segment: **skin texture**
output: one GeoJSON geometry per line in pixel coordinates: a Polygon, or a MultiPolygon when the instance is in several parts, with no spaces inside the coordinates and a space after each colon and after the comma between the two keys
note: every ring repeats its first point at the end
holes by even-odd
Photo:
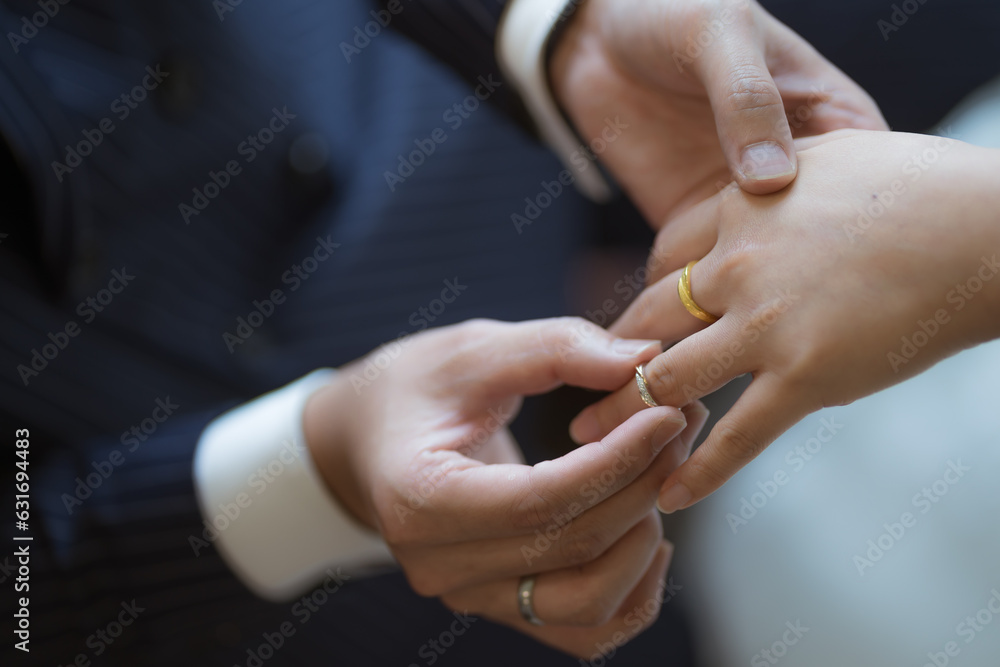
{"type": "Polygon", "coordinates": [[[708,414],[699,402],[681,410],[665,407],[636,414],[602,438],[560,458],[527,467],[506,425],[516,414],[523,396],[547,392],[564,383],[602,390],[618,388],[634,374],[634,366],[652,358],[661,351],[658,341],[624,341],[582,319],[565,318],[512,324],[480,320],[417,334],[393,353],[394,360],[367,384],[358,384],[365,368],[382,350],[343,368],[332,383],[312,396],[304,412],[304,432],[315,463],[334,494],[360,521],[380,531],[417,593],[441,598],[452,609],[485,617],[510,626],[575,656],[590,658],[598,641],[609,641],[617,631],[633,637],[655,619],[656,613],[637,620],[628,612],[656,598],[673,550],[663,537],[655,503],[660,486],[687,455],[708,414]],[[535,610],[546,626],[531,626],[520,617],[515,602],[520,576],[536,573],[535,610]],[[539,541],[538,531],[551,539],[539,541]]]}
{"type": "Polygon", "coordinates": [[[747,192],[761,194],[776,192],[794,180],[797,163],[793,138],[816,135],[843,128],[888,129],[876,105],[861,88],[755,2],[738,0],[587,0],[574,14],[554,53],[549,69],[556,96],[584,139],[598,138],[606,120],[617,118],[629,127],[599,157],[655,228],[734,181],[747,192]],[[760,146],[775,147],[786,164],[773,175],[761,174],[760,146]],[[747,159],[745,148],[756,145],[754,159],[747,159]]]}
{"type": "MultiPolygon", "coordinates": [[[[618,335],[650,337],[677,344],[645,366],[649,389],[659,404],[682,406],[749,372],[754,378],[748,389],[689,460],[669,476],[659,499],[663,512],[686,507],[710,494],[794,423],[822,407],[846,404],[906,379],[961,350],[1000,336],[1000,195],[995,182],[1000,152],[929,136],[896,133],[842,131],[804,141],[799,149],[799,176],[791,187],[769,196],[746,195],[734,186],[688,211],[658,233],[655,252],[670,257],[650,280],[650,285],[611,328],[618,335]],[[676,286],[684,265],[699,259],[691,274],[693,296],[701,307],[721,318],[710,326],[688,314],[679,300],[676,286]]],[[[570,427],[575,439],[593,439],[644,407],[635,386],[626,386],[582,412],[570,427]]]]}

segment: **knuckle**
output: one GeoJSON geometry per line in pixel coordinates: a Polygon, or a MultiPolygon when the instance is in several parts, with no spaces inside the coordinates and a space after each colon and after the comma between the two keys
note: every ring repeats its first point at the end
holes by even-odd
{"type": "Polygon", "coordinates": [[[530,530],[546,525],[552,515],[543,498],[532,492],[523,494],[522,498],[517,501],[512,509],[510,522],[513,527],[520,530],[530,530]]]}
{"type": "Polygon", "coordinates": [[[602,334],[602,330],[594,323],[582,318],[569,316],[556,319],[558,326],[546,330],[546,335],[543,341],[546,350],[551,354],[558,352],[563,355],[567,352],[571,352],[580,347],[585,341],[602,334]]]}
{"type": "Polygon", "coordinates": [[[758,66],[751,64],[745,64],[735,69],[730,76],[730,86],[727,101],[732,111],[742,113],[765,111],[776,108],[783,112],[783,103],[775,85],[758,66]]]}
{"type": "Polygon", "coordinates": [[[558,514],[561,508],[568,507],[568,503],[551,490],[539,478],[540,474],[545,470],[547,462],[541,462],[528,471],[522,490],[512,506],[510,519],[513,526],[519,529],[533,529],[543,527],[551,523],[558,514]]]}
{"type": "Polygon", "coordinates": [[[646,331],[655,330],[657,323],[659,310],[658,306],[659,302],[655,297],[653,291],[645,288],[635,299],[629,308],[629,316],[635,328],[641,331],[646,331]]]}
{"type": "Polygon", "coordinates": [[[606,538],[599,532],[591,528],[573,530],[560,539],[560,552],[563,559],[569,566],[576,566],[588,563],[598,558],[604,553],[608,546],[606,538]]]}
{"type": "Polygon", "coordinates": [[[678,387],[678,378],[670,364],[660,363],[651,373],[648,369],[645,374],[647,387],[654,399],[661,405],[672,405],[673,398],[677,395],[678,387]]]}
{"type": "Polygon", "coordinates": [[[581,328],[588,329],[599,329],[596,325],[584,318],[576,316],[561,316],[553,319],[553,321],[562,327],[563,330],[571,330],[581,328]]]}
{"type": "MultiPolygon", "coordinates": [[[[734,424],[721,424],[716,428],[719,428],[719,452],[721,453],[722,461],[728,469],[740,467],[748,461],[756,457],[764,448],[759,439],[753,436],[753,434],[734,424]]],[[[715,473],[720,477],[724,476],[722,470],[715,473]]]]}
{"type": "Polygon", "coordinates": [[[684,480],[686,485],[693,490],[697,488],[707,487],[708,488],[716,488],[722,485],[727,479],[727,474],[719,464],[711,461],[707,462],[691,458],[685,463],[687,470],[684,480]]]}
{"type": "Polygon", "coordinates": [[[746,279],[756,272],[755,263],[758,254],[754,252],[753,242],[749,239],[738,237],[730,240],[724,252],[719,259],[713,262],[711,276],[707,279],[710,284],[702,285],[702,292],[709,286],[713,292],[719,289],[725,289],[725,286],[738,286],[747,284],[746,279]]]}
{"type": "Polygon", "coordinates": [[[413,355],[417,360],[432,355],[440,360],[434,371],[457,382],[469,376],[470,358],[476,358],[485,342],[495,338],[501,331],[502,323],[485,319],[472,319],[461,323],[437,329],[429,329],[413,336],[427,336],[427,342],[434,341],[434,346],[425,345],[421,347],[419,352],[413,355]]]}
{"type": "Polygon", "coordinates": [[[487,318],[471,318],[456,326],[456,330],[461,332],[466,335],[472,337],[480,336],[494,331],[501,323],[487,318]]]}

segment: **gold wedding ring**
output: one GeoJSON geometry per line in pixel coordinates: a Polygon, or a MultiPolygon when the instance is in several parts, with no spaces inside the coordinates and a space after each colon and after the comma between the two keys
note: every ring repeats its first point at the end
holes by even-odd
{"type": "Polygon", "coordinates": [[[644,374],[644,365],[636,366],[636,381],[640,395],[644,403],[649,407],[659,407],[655,400],[649,392],[644,374]]]}
{"type": "Polygon", "coordinates": [[[699,319],[710,324],[716,322],[718,318],[704,310],[696,303],[692,295],[690,276],[691,269],[698,261],[692,261],[686,266],[681,275],[678,285],[678,293],[683,304],[687,311],[699,319]]]}

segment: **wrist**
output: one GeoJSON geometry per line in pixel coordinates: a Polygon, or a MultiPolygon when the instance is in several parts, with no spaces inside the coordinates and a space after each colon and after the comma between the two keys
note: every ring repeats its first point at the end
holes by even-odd
{"type": "MultiPolygon", "coordinates": [[[[535,124],[539,137],[559,156],[574,179],[578,190],[592,200],[606,203],[614,194],[600,170],[592,168],[596,158],[581,139],[588,135],[587,128],[580,125],[580,118],[586,114],[577,107],[576,102],[594,97],[594,87],[586,94],[571,100],[564,94],[560,100],[556,89],[566,91],[561,69],[553,81],[551,67],[553,50],[558,51],[577,42],[573,36],[593,1],[575,0],[510,0],[497,39],[497,51],[504,74],[521,96],[535,124]],[[568,118],[576,127],[569,127],[568,118]]],[[[573,72],[580,70],[575,57],[564,60],[560,55],[559,62],[573,62],[573,72]]]]}
{"type": "Polygon", "coordinates": [[[965,344],[971,346],[1000,338],[1000,236],[1000,193],[996,186],[996,174],[1000,169],[1000,150],[964,145],[963,177],[957,184],[957,191],[949,194],[956,203],[954,214],[955,228],[949,233],[965,235],[963,243],[968,261],[954,288],[948,294],[948,301],[953,306],[957,316],[968,323],[965,344]]]}
{"type": "Polygon", "coordinates": [[[599,37],[593,30],[594,23],[591,17],[597,0],[579,0],[570,6],[575,10],[561,19],[551,39],[546,65],[553,98],[567,116],[576,124],[575,111],[579,105],[579,96],[574,91],[589,90],[592,96],[594,88],[589,86],[589,78],[599,53],[599,37]]]}
{"type": "Polygon", "coordinates": [[[985,300],[984,317],[986,322],[985,331],[986,336],[984,340],[992,340],[1000,337],[1000,270],[996,260],[1000,260],[1000,191],[996,184],[996,174],[1000,172],[1000,149],[989,149],[981,148],[976,150],[983,165],[977,170],[978,186],[982,196],[981,210],[984,214],[984,236],[986,240],[982,249],[981,266],[985,275],[991,275],[990,279],[984,283],[985,300]]]}
{"type": "Polygon", "coordinates": [[[376,524],[358,472],[357,463],[352,455],[354,451],[353,443],[356,438],[351,427],[357,401],[357,397],[350,384],[348,372],[340,372],[333,377],[330,383],[313,393],[307,402],[303,411],[303,435],[313,460],[329,491],[343,507],[360,523],[375,530],[376,524]]]}

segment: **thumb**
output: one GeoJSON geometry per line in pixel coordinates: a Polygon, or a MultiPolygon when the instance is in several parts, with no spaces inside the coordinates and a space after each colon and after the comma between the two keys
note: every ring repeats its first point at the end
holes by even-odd
{"type": "Polygon", "coordinates": [[[797,167],[794,144],[781,95],[771,75],[764,55],[751,26],[740,26],[718,41],[700,62],[699,72],[710,99],[722,148],[735,179],[741,188],[750,194],[767,194],[779,191],[795,179],[797,167]]]}

